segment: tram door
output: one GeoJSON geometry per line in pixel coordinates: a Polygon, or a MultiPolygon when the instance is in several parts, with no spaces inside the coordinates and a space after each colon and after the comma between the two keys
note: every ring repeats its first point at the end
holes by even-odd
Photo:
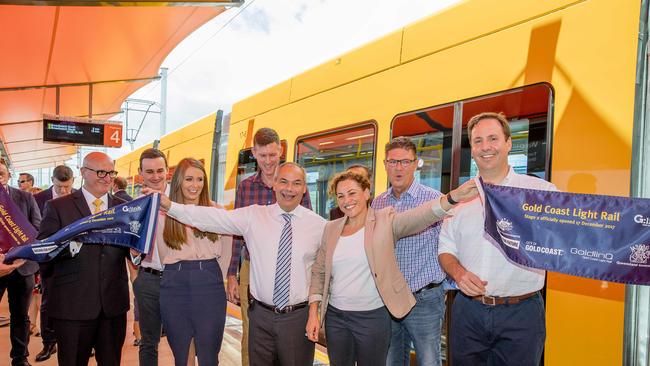
{"type": "MultiPolygon", "coordinates": [[[[401,136],[409,136],[416,144],[418,155],[422,162],[420,167],[416,172],[416,181],[445,193],[477,175],[478,169],[472,158],[466,128],[471,117],[482,112],[502,112],[508,119],[511,127],[512,149],[508,158],[509,164],[517,173],[534,175],[542,179],[550,180],[550,141],[552,121],[552,90],[547,84],[538,84],[465,100],[400,114],[392,120],[391,138],[401,136]]],[[[450,309],[456,290],[447,291],[445,318],[442,335],[442,353],[445,364],[450,365],[448,336],[451,323],[450,309]]],[[[411,363],[415,364],[415,356],[412,352],[411,363]]]]}

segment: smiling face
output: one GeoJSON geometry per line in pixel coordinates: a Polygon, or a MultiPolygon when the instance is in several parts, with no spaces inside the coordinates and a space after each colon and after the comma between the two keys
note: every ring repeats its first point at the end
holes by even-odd
{"type": "Polygon", "coordinates": [[[167,167],[165,161],[162,157],[157,157],[155,158],[148,158],[142,159],[141,168],[139,168],[139,174],[142,176],[145,186],[149,187],[157,191],[164,192],[166,185],[166,180],[168,168],[167,167]]]}
{"type": "Polygon", "coordinates": [[[479,121],[472,129],[470,142],[471,148],[471,154],[475,161],[479,169],[479,173],[482,177],[495,179],[499,181],[506,175],[509,169],[508,160],[508,155],[512,147],[512,142],[511,138],[507,138],[499,121],[493,118],[486,118],[479,121]]]}
{"type": "Polygon", "coordinates": [[[370,198],[370,191],[367,189],[364,190],[358,182],[352,179],[344,179],[346,180],[339,181],[336,188],[336,196],[339,209],[346,215],[351,218],[354,218],[365,213],[367,210],[367,204],[370,198]]]}
{"type": "Polygon", "coordinates": [[[200,169],[190,166],[185,170],[181,185],[181,191],[185,204],[198,204],[200,196],[205,184],[205,178],[204,174],[200,169]]]}
{"type": "Polygon", "coordinates": [[[291,212],[299,205],[306,191],[306,184],[303,170],[297,166],[292,164],[287,164],[280,168],[273,187],[278,205],[286,212],[291,212]]]}
{"type": "Polygon", "coordinates": [[[109,191],[113,183],[114,178],[107,174],[103,177],[99,178],[96,171],[102,171],[109,172],[114,170],[114,163],[112,159],[105,154],[100,152],[92,152],[84,158],[83,166],[80,170],[84,181],[84,188],[96,197],[101,197],[109,191]]]}
{"type": "Polygon", "coordinates": [[[274,176],[275,173],[279,164],[282,151],[282,147],[276,142],[273,142],[266,145],[261,146],[259,145],[255,145],[252,150],[254,156],[262,173],[267,176],[274,176]]]}

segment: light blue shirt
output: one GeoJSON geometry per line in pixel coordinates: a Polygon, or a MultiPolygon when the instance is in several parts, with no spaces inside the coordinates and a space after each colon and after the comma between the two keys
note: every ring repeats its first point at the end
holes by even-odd
{"type": "MultiPolygon", "coordinates": [[[[438,221],[420,233],[403,238],[397,241],[395,251],[399,267],[413,293],[431,283],[441,283],[446,277],[438,261],[438,240],[442,221],[438,221]]],[[[398,212],[403,212],[415,208],[424,203],[440,197],[443,193],[414,181],[408,189],[400,195],[399,200],[393,193],[392,187],[374,199],[371,205],[373,209],[379,209],[391,206],[398,212]]]]}

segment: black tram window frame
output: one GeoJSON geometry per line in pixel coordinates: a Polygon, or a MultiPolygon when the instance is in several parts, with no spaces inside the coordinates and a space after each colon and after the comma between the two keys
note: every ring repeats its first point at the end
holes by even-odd
{"type": "Polygon", "coordinates": [[[394,137],[394,125],[397,119],[404,116],[446,107],[451,105],[454,106],[453,136],[452,151],[452,160],[451,177],[449,191],[459,186],[460,163],[462,139],[464,133],[462,116],[463,112],[463,106],[468,103],[474,102],[479,100],[523,91],[527,89],[542,86],[548,88],[548,99],[546,123],[546,134],[545,139],[546,143],[545,156],[545,175],[543,179],[551,182],[552,155],[554,124],[555,90],[552,84],[548,82],[540,82],[517,87],[474,96],[454,101],[398,113],[392,118],[389,131],[389,141],[394,137]]]}
{"type": "MultiPolygon", "coordinates": [[[[316,132],[297,136],[294,142],[294,154],[293,161],[299,163],[298,157],[299,151],[299,145],[302,141],[343,132],[354,129],[365,127],[371,127],[373,130],[373,149],[371,171],[371,190],[374,192],[376,166],[378,133],[379,133],[378,123],[374,118],[360,122],[358,122],[316,132]]],[[[312,209],[318,214],[314,207],[314,202],[312,202],[312,209]]]]}

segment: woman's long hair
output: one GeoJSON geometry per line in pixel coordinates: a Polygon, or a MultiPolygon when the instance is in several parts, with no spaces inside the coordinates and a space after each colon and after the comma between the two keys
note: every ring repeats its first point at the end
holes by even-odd
{"type": "MultiPolygon", "coordinates": [[[[178,164],[172,178],[170,186],[170,200],[181,204],[185,203],[181,187],[186,171],[191,167],[198,169],[203,173],[204,181],[204,185],[200,193],[199,198],[198,206],[211,206],[207,177],[203,164],[199,161],[193,158],[184,158],[178,164]]],[[[187,235],[186,226],[166,215],[163,234],[163,238],[167,246],[173,249],[180,250],[182,246],[187,242],[187,235]]],[[[219,239],[219,234],[204,232],[192,227],[195,238],[202,238],[206,237],[214,243],[219,239]]]]}

